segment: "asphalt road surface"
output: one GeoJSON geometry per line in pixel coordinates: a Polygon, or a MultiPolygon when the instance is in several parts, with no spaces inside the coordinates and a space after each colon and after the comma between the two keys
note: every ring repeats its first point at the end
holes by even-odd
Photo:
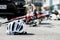
{"type": "Polygon", "coordinates": [[[39,25],[35,27],[29,27],[29,25],[25,26],[28,28],[26,30],[28,34],[26,35],[7,35],[6,33],[6,29],[7,25],[5,24],[3,24],[0,28],[0,40],[60,40],[60,21],[56,20],[57,21],[51,20],[53,21],[49,20],[45,20],[47,21],[44,21],[39,25]]]}

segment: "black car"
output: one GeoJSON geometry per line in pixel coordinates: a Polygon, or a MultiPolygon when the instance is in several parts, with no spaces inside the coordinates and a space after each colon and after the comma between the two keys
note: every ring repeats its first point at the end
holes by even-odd
{"type": "Polygon", "coordinates": [[[6,18],[10,19],[14,17],[22,16],[26,14],[26,7],[24,7],[25,3],[25,1],[23,0],[0,0],[0,17],[8,17],[6,18]]]}

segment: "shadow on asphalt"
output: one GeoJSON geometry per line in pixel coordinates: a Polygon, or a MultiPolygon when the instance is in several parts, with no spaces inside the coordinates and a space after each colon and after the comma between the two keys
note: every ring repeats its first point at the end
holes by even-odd
{"type": "Polygon", "coordinates": [[[51,25],[51,23],[40,23],[40,25],[51,25]]]}
{"type": "Polygon", "coordinates": [[[50,23],[42,23],[39,25],[44,25],[44,27],[50,28],[54,28],[52,27],[55,26],[50,23]]]}
{"type": "Polygon", "coordinates": [[[46,26],[44,27],[51,28],[55,28],[52,26],[46,26]]]}
{"type": "Polygon", "coordinates": [[[18,33],[20,34],[13,34],[16,35],[34,35],[36,34],[30,33],[24,34],[18,33]]]}
{"type": "Polygon", "coordinates": [[[52,28],[54,26],[50,23],[40,23],[39,25],[35,26],[29,26],[32,27],[41,27],[43,25],[45,27],[52,28]]]}

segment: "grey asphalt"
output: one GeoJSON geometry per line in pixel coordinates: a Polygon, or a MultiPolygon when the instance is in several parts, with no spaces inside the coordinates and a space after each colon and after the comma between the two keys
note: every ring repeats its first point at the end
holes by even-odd
{"type": "Polygon", "coordinates": [[[7,25],[5,24],[3,24],[0,28],[0,40],[60,40],[60,21],[56,20],[55,21],[53,20],[46,20],[45,22],[44,20],[41,24],[36,27],[29,27],[29,25],[27,25],[27,29],[26,30],[28,34],[26,35],[7,35],[6,33],[6,29],[7,25]]]}

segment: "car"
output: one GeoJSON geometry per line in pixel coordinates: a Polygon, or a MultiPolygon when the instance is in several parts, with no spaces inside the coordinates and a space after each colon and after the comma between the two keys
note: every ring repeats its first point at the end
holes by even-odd
{"type": "Polygon", "coordinates": [[[26,13],[26,7],[24,7],[25,3],[25,1],[23,0],[0,0],[0,17],[5,17],[3,18],[7,17],[8,19],[9,20],[14,17],[21,16],[25,15],[26,13]]]}

